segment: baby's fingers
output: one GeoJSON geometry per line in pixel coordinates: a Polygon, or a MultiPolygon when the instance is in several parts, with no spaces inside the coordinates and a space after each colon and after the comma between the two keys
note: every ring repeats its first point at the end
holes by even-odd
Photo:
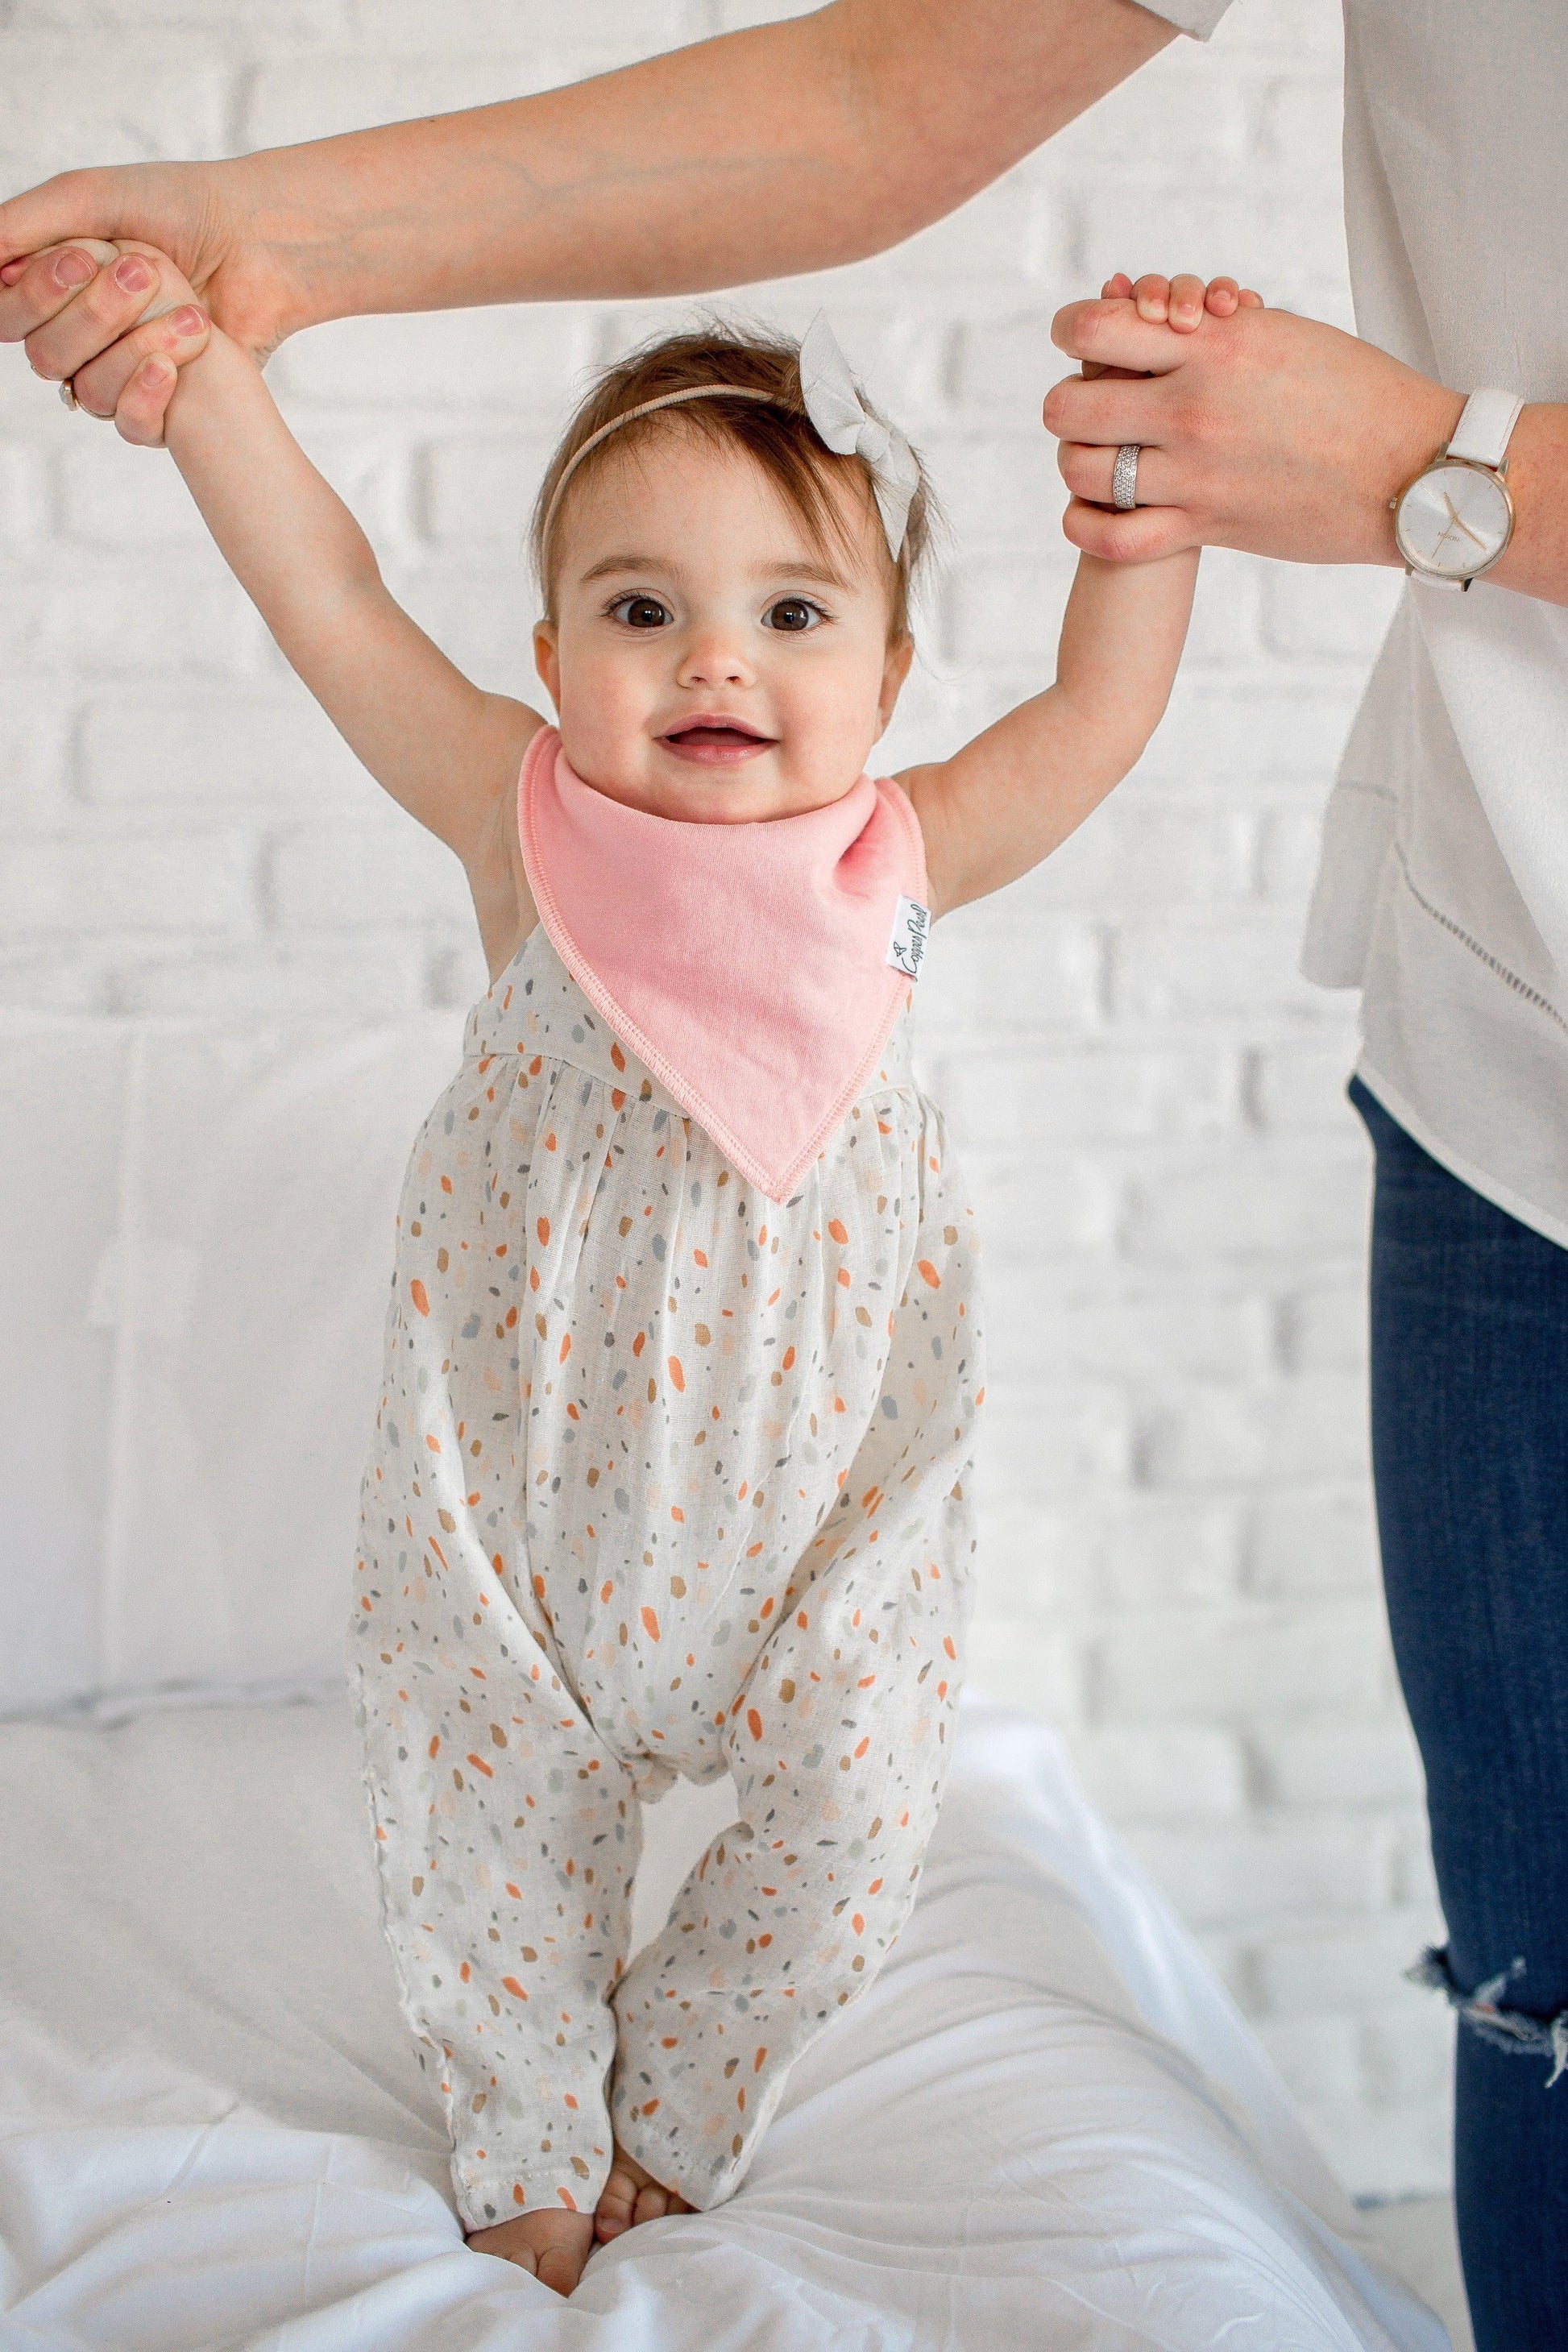
{"type": "Polygon", "coordinates": [[[1168,320],[1173,282],[1159,273],[1145,273],[1131,286],[1131,292],[1140,318],[1151,322],[1166,323],[1168,320]]]}
{"type": "Polygon", "coordinates": [[[1146,273],[1135,282],[1120,271],[1103,283],[1101,299],[1132,299],[1142,320],[1169,325],[1175,332],[1194,332],[1205,314],[1230,318],[1239,308],[1263,308],[1262,298],[1251,289],[1239,289],[1234,278],[1219,277],[1205,283],[1193,273],[1179,273],[1173,279],[1156,273],[1146,273]]]}
{"type": "Polygon", "coordinates": [[[79,406],[100,419],[113,418],[121,437],[137,446],[157,446],[163,442],[164,415],[181,368],[203,350],[211,331],[205,310],[194,302],[186,302],[144,322],[76,372],[72,388],[79,406]]]}
{"type": "Polygon", "coordinates": [[[1193,332],[1201,322],[1205,306],[1205,289],[1203,281],[1191,273],[1180,273],[1171,282],[1168,302],[1168,317],[1171,327],[1177,332],[1193,332]]]}
{"type": "Polygon", "coordinates": [[[1174,331],[1194,332],[1204,314],[1205,289],[1203,281],[1190,273],[1180,273],[1170,280],[1157,273],[1147,273],[1131,289],[1140,317],[1149,322],[1168,323],[1174,331]]]}
{"type": "Polygon", "coordinates": [[[1264,308],[1262,298],[1251,289],[1239,289],[1234,278],[1221,277],[1210,281],[1204,296],[1204,307],[1209,314],[1218,317],[1230,317],[1240,308],[1264,308]]]}

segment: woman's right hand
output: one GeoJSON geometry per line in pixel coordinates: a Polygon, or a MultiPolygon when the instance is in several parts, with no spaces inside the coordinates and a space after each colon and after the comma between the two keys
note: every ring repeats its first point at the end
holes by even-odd
{"type": "Polygon", "coordinates": [[[268,250],[250,237],[231,167],[203,164],[153,164],[69,172],[0,205],[0,342],[22,341],[36,373],[57,381],[70,378],[79,404],[96,416],[113,419],[123,437],[142,445],[158,445],[177,372],[205,346],[206,323],[194,335],[173,331],[174,302],[189,309],[185,284],[174,292],[162,286],[161,256],[167,254],[211,317],[247,349],[264,358],[287,332],[289,289],[285,274],[268,250]],[[148,288],[124,259],[138,249],[150,257],[157,276],[148,288]],[[147,366],[153,354],[173,361],[174,369],[147,366]]]}

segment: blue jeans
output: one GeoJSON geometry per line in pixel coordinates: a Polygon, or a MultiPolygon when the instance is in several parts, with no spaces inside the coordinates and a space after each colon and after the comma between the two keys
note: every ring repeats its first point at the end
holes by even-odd
{"type": "Polygon", "coordinates": [[[1373,1466],[1387,1603],[1399,1673],[1426,1768],[1433,1854],[1449,1942],[1426,1967],[1459,2012],[1455,2161],[1460,2243],[1479,2352],[1542,2352],[1568,2346],[1568,1253],[1501,1211],[1436,1163],[1356,1079],[1350,1092],[1376,1148],[1371,1294],[1373,1466]]]}

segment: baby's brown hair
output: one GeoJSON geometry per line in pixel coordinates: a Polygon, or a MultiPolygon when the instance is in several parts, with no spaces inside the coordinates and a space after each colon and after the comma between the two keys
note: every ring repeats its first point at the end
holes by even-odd
{"type": "MultiPolygon", "coordinates": [[[[848,467],[873,517],[876,509],[870,469],[858,455],[837,456],[822,441],[805,409],[797,344],[717,321],[701,329],[658,338],[603,370],[575,412],[545,474],[533,513],[530,541],[548,620],[555,619],[552,547],[559,542],[561,519],[573,492],[605,453],[636,446],[677,420],[681,427],[746,450],[800,518],[813,546],[825,551],[833,542],[850,552],[843,518],[830,489],[848,467]],[[556,498],[578,452],[601,430],[647,402],[706,386],[734,386],[750,396],[725,398],[722,391],[633,419],[599,444],[577,467],[558,509],[556,498]]],[[[912,586],[930,551],[937,512],[923,466],[914,452],[919,476],[900,553],[888,556],[890,642],[909,636],[912,586]]]]}

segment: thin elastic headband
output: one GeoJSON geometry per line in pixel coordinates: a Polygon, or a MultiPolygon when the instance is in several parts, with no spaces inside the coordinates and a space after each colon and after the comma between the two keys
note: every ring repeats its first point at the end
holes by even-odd
{"type": "MultiPolygon", "coordinates": [[[[890,555],[896,565],[903,548],[910,507],[921,480],[919,463],[903,434],[868,411],[824,313],[818,312],[799,346],[799,376],[805,414],[825,446],[834,455],[858,457],[867,466],[890,555]]],[[[547,555],[549,538],[564,491],[579,464],[596,446],[631,421],[660,409],[707,397],[730,397],[783,404],[776,394],[753,387],[715,383],[688,387],[633,406],[600,427],[575,451],[556,485],[540,534],[541,555],[547,555]]]]}
{"type": "Polygon", "coordinates": [[[721,383],[687,387],[636,405],[609,420],[586,439],[573,455],[558,481],[540,532],[541,555],[547,555],[550,534],[564,492],[577,467],[600,443],[628,423],[654,412],[700,399],[723,396],[776,404],[776,395],[762,389],[721,383]]]}

